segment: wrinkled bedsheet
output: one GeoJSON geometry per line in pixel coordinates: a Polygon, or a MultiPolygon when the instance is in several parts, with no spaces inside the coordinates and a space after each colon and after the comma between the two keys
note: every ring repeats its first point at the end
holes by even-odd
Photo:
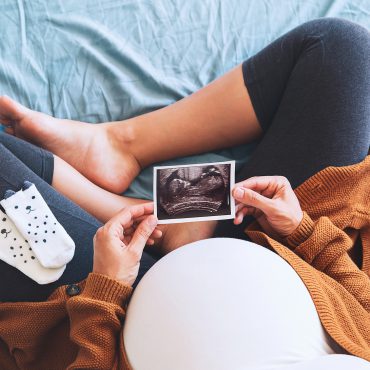
{"type": "MultiPolygon", "coordinates": [[[[166,106],[190,94],[216,78],[261,49],[275,38],[305,21],[319,17],[342,17],[359,23],[370,29],[370,0],[185,0],[0,0],[0,27],[1,31],[0,54],[0,94],[6,94],[34,109],[60,117],[80,120],[93,123],[124,119],[166,106]]],[[[239,168],[248,157],[256,144],[180,159],[166,163],[195,163],[235,159],[239,168]]],[[[152,168],[146,168],[125,194],[150,199],[152,195],[152,168]]]]}

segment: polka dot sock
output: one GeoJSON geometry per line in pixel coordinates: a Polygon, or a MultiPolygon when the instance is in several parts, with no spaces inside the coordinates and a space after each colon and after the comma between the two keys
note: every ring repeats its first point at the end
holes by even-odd
{"type": "Polygon", "coordinates": [[[35,254],[42,266],[48,268],[59,268],[67,264],[73,258],[75,247],[74,242],[57,220],[46,203],[34,184],[27,182],[25,184],[29,187],[24,190],[18,191],[6,199],[3,199],[0,203],[5,209],[6,213],[16,226],[22,236],[27,239],[35,254]]]}
{"type": "Polygon", "coordinates": [[[47,284],[58,280],[65,270],[65,266],[57,269],[47,269],[42,266],[33,252],[32,248],[28,242],[18,231],[16,227],[9,217],[0,210],[0,259],[19,270],[27,276],[39,284],[47,284]]]}

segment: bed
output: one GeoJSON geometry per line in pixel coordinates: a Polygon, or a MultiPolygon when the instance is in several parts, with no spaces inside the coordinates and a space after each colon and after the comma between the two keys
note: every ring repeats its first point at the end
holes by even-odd
{"type": "MultiPolygon", "coordinates": [[[[318,17],[339,17],[352,20],[370,29],[370,0],[247,0],[66,0],[1,0],[0,5],[0,21],[2,32],[0,47],[0,94],[6,94],[33,109],[45,112],[57,117],[75,119],[93,123],[124,119],[166,106],[194,92],[258,51],[274,39],[299,24],[318,17]]],[[[255,142],[245,146],[175,160],[164,164],[181,163],[196,163],[235,159],[238,168],[246,161],[253,150],[255,142]]],[[[149,199],[152,197],[152,168],[146,168],[127,190],[126,195],[149,199]]]]}

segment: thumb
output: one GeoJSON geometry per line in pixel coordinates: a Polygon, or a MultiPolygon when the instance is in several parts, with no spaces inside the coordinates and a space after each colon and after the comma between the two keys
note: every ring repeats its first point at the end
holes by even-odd
{"type": "Polygon", "coordinates": [[[130,248],[132,248],[141,253],[143,250],[149,238],[153,232],[158,222],[157,218],[153,215],[151,215],[141,222],[133,235],[132,239],[130,243],[130,248]]]}
{"type": "Polygon", "coordinates": [[[241,187],[237,187],[233,193],[234,198],[245,205],[254,207],[260,210],[267,215],[273,211],[273,201],[269,198],[267,198],[256,192],[252,190],[241,187]]]}

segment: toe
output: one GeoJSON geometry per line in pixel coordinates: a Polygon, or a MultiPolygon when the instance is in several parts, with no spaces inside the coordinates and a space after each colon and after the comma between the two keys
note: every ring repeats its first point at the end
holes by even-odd
{"type": "Polygon", "coordinates": [[[26,112],[27,108],[5,95],[4,96],[0,96],[0,116],[4,118],[4,121],[11,119],[18,120],[23,118],[26,112]]]}

